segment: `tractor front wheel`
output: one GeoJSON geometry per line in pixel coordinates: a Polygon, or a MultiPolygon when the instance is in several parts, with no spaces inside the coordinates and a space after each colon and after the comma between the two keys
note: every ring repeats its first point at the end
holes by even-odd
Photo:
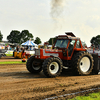
{"type": "Polygon", "coordinates": [[[40,63],[38,64],[39,61],[36,60],[34,56],[30,56],[32,57],[28,58],[26,65],[27,69],[30,73],[39,73],[42,69],[42,64],[40,63]]]}
{"type": "Polygon", "coordinates": [[[62,71],[62,62],[59,58],[55,57],[51,57],[47,59],[44,61],[42,68],[43,66],[43,71],[46,76],[49,77],[55,77],[59,75],[60,75],[60,74],[62,71]]]}

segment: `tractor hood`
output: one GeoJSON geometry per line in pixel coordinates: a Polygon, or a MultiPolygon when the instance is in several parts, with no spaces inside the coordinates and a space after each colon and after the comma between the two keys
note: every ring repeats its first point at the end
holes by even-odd
{"type": "Polygon", "coordinates": [[[54,57],[52,56],[56,57],[60,57],[62,54],[62,50],[59,50],[55,49],[57,50],[53,49],[36,49],[35,52],[35,58],[41,59],[45,59],[49,57],[54,57]]]}

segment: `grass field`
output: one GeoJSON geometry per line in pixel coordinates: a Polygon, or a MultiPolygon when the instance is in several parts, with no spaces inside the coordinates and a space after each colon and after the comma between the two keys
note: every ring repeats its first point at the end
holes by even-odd
{"type": "Polygon", "coordinates": [[[13,54],[6,54],[6,56],[13,56],[13,54]]]}
{"type": "Polygon", "coordinates": [[[5,62],[0,62],[0,64],[20,64],[25,63],[27,62],[17,61],[7,61],[5,62]]]}
{"type": "MultiPolygon", "coordinates": [[[[67,99],[70,100],[100,100],[100,92],[96,93],[91,93],[86,95],[88,96],[78,96],[72,99],[67,99]]],[[[66,99],[65,98],[65,100],[66,100],[66,99]]]]}
{"type": "MultiPolygon", "coordinates": [[[[0,62],[0,64],[18,64],[25,63],[27,62],[17,61],[7,61],[5,62],[0,62]]],[[[6,54],[6,56],[10,57],[14,55],[12,54],[6,54]]]]}

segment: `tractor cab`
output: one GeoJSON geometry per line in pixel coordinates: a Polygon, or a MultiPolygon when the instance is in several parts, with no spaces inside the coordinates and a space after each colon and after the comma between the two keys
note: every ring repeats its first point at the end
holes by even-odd
{"type": "Polygon", "coordinates": [[[60,35],[58,36],[56,41],[53,47],[53,49],[55,49],[62,50],[63,56],[68,58],[68,60],[71,60],[72,54],[73,56],[74,51],[87,51],[85,50],[87,49],[83,48],[80,38],[77,37],[72,33],[71,32],[69,33],[69,32],[65,34],[67,35],[60,35]]]}
{"type": "Polygon", "coordinates": [[[73,33],[66,33],[66,35],[60,35],[56,37],[56,42],[54,44],[52,49],[42,49],[44,48],[40,49],[36,49],[35,52],[35,58],[38,59],[43,59],[43,60],[48,58],[51,57],[58,57],[63,60],[71,60],[72,57],[74,52],[79,51],[87,51],[83,48],[80,38],[76,37],[75,36],[73,33]]]}

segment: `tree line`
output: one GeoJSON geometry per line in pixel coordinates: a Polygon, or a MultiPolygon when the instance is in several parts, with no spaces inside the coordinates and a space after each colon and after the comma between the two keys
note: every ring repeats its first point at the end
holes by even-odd
{"type": "Polygon", "coordinates": [[[100,50],[100,35],[96,35],[98,36],[92,37],[92,39],[90,41],[92,47],[99,48],[100,50]]]}
{"type": "MultiPolygon", "coordinates": [[[[7,37],[8,42],[12,43],[16,43],[21,44],[29,40],[33,41],[35,44],[40,44],[41,43],[41,39],[38,37],[37,36],[35,40],[34,41],[34,36],[31,34],[33,33],[31,33],[27,30],[22,30],[21,32],[17,30],[12,30],[8,36],[7,37]]],[[[0,30],[0,42],[1,42],[3,38],[3,35],[0,30]]]]}
{"type": "MultiPolygon", "coordinates": [[[[7,37],[8,42],[12,43],[16,43],[21,44],[29,40],[33,41],[35,44],[40,44],[41,43],[41,39],[38,37],[36,37],[35,41],[34,38],[32,34],[33,33],[31,33],[27,30],[22,30],[21,32],[17,30],[12,30],[8,36],[7,37]]],[[[100,48],[100,35],[98,35],[96,36],[91,38],[90,42],[92,47],[99,48],[100,48]]],[[[49,41],[48,39],[49,45],[53,45],[51,44],[54,43],[56,39],[55,37],[54,38],[50,38],[49,41]]],[[[2,42],[3,36],[3,35],[0,30],[0,42],[2,42]]]]}

